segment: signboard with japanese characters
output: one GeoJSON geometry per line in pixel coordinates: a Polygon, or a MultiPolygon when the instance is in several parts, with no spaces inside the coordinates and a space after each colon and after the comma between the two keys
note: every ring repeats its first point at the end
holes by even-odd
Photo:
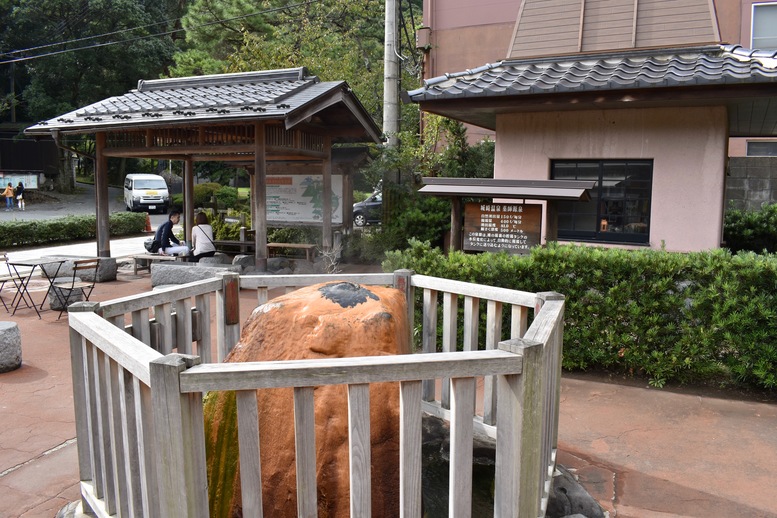
{"type": "MultiPolygon", "coordinates": [[[[267,176],[267,220],[271,223],[278,223],[315,224],[323,222],[323,175],[284,175],[284,176],[267,176]]],[[[331,201],[332,219],[332,224],[342,224],[343,209],[342,205],[343,195],[343,184],[342,175],[332,175],[332,197],[331,201]]]]}
{"type": "Polygon", "coordinates": [[[528,254],[533,246],[540,244],[542,209],[540,205],[533,204],[479,203],[466,203],[464,213],[464,225],[463,248],[469,251],[487,251],[492,252],[503,251],[513,254],[528,254]]]}

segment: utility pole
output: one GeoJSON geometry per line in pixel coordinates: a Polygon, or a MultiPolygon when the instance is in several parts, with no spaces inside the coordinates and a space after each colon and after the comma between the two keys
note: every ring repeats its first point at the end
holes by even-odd
{"type": "Polygon", "coordinates": [[[397,46],[398,40],[397,20],[398,16],[398,0],[385,0],[385,34],[384,57],[384,96],[383,119],[383,133],[387,138],[386,147],[396,147],[398,143],[399,121],[399,58],[397,46]]]}

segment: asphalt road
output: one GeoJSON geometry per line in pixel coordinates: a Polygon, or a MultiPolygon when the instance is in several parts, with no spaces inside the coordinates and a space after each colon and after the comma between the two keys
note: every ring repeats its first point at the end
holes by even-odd
{"type": "MultiPolygon", "coordinates": [[[[35,192],[26,200],[26,211],[21,211],[15,206],[14,211],[4,211],[4,200],[0,200],[0,221],[29,220],[39,220],[59,218],[72,215],[95,214],[96,204],[93,185],[78,183],[76,194],[65,194],[54,192],[35,192]]],[[[109,187],[109,212],[122,212],[126,210],[123,200],[123,191],[119,188],[109,187]]],[[[156,227],[167,219],[167,214],[150,214],[152,229],[156,227]]]]}

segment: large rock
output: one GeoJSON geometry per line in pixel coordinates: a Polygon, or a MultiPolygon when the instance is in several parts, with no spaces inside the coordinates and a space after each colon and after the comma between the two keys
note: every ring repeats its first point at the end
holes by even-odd
{"type": "MultiPolygon", "coordinates": [[[[96,274],[96,279],[93,279],[94,276],[92,271],[80,271],[79,275],[84,281],[109,282],[117,279],[118,266],[116,258],[108,257],[101,257],[100,261],[96,274]]],[[[60,267],[57,273],[57,264],[44,264],[40,267],[45,270],[47,275],[51,277],[56,273],[58,278],[67,277],[72,278],[73,272],[73,260],[88,259],[93,257],[79,256],[66,256],[45,256],[45,258],[62,259],[66,260],[60,267]]]]}
{"type": "Polygon", "coordinates": [[[151,265],[151,277],[152,287],[162,285],[185,284],[191,282],[208,279],[219,276],[221,272],[231,271],[241,273],[240,266],[226,265],[217,266],[213,265],[203,266],[196,263],[175,263],[155,263],[151,265]]]}
{"type": "Polygon", "coordinates": [[[16,369],[20,367],[22,362],[21,335],[18,325],[14,322],[0,322],[0,373],[8,372],[16,369]]]}
{"type": "MultiPolygon", "coordinates": [[[[409,352],[409,334],[404,293],[392,288],[364,287],[348,283],[329,283],[304,288],[277,298],[255,309],[245,325],[239,342],[225,361],[229,362],[272,361],[394,354],[409,352]]],[[[297,517],[293,395],[292,389],[257,390],[260,439],[264,516],[297,517]]],[[[315,419],[318,502],[318,517],[349,517],[348,403],[346,385],[315,387],[315,419]]],[[[259,491],[259,488],[240,488],[236,430],[235,399],[233,392],[218,392],[206,396],[205,410],[211,516],[231,517],[241,516],[240,499],[241,490],[259,491]]],[[[398,435],[399,415],[398,386],[394,384],[378,384],[370,387],[372,502],[372,515],[384,517],[398,516],[399,450],[398,435]]]]}

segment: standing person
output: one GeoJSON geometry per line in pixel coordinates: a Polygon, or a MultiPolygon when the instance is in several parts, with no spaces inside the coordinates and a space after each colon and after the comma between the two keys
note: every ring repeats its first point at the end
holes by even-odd
{"type": "Polygon", "coordinates": [[[208,217],[205,212],[199,212],[196,216],[195,221],[196,225],[192,229],[192,244],[193,252],[190,261],[197,262],[203,257],[210,257],[214,256],[216,251],[213,239],[213,231],[212,227],[209,223],[208,217]]]}
{"type": "Polygon", "coordinates": [[[14,189],[10,181],[2,194],[6,200],[6,211],[10,211],[13,210],[14,202],[13,204],[14,196],[14,189]]]}
{"type": "Polygon", "coordinates": [[[21,211],[25,211],[25,203],[24,194],[25,188],[21,180],[16,187],[16,196],[18,207],[21,211]]]}
{"type": "Polygon", "coordinates": [[[155,239],[159,239],[161,244],[160,251],[163,255],[189,255],[189,247],[184,244],[182,245],[178,238],[174,235],[173,230],[174,225],[178,224],[180,220],[180,211],[174,209],[170,211],[168,221],[159,226],[155,235],[155,239]]]}

